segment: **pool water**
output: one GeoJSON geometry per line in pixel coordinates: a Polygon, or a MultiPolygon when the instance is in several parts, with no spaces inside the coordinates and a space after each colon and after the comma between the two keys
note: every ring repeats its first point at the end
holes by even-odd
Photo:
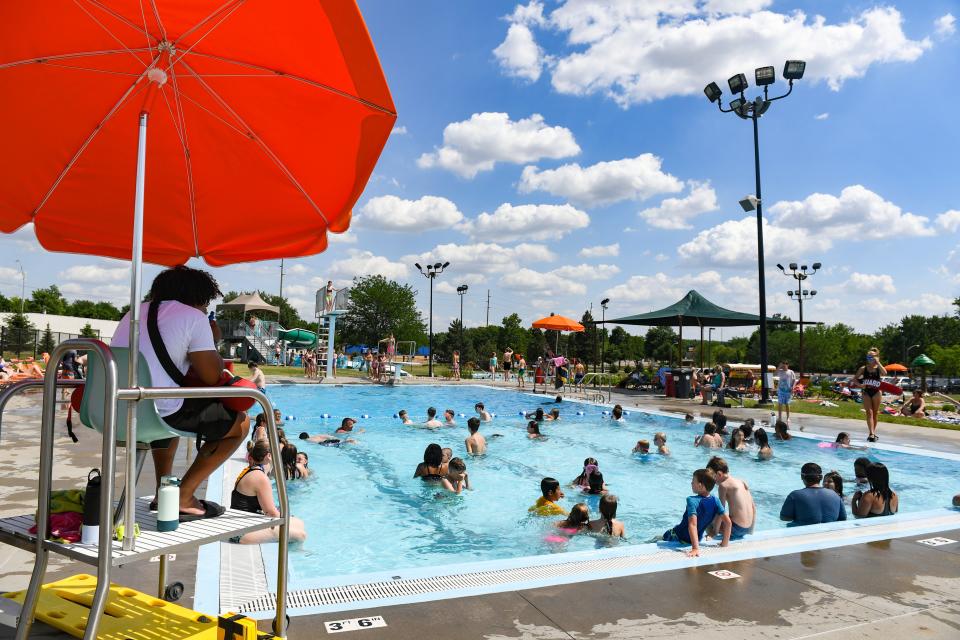
{"type": "Polygon", "coordinates": [[[603,407],[566,401],[559,405],[562,421],[542,423],[545,440],[528,440],[521,411],[532,411],[549,398],[479,386],[270,386],[268,394],[284,416],[296,416],[283,425],[289,439],[308,455],[312,478],[288,483],[291,512],[305,521],[308,541],[292,547],[289,566],[292,585],[322,576],[353,574],[596,549],[611,545],[644,543],[679,522],[690,487],[690,475],[716,453],[725,456],[734,476],[747,480],[758,507],[756,530],[784,527],[778,516],[785,495],[802,485],[798,473],[803,462],[817,462],[825,471],[837,469],[845,479],[845,494],[853,493],[853,459],[865,455],[890,467],[892,487],[900,494],[900,512],[914,512],[948,506],[956,487],[941,481],[960,476],[960,462],[887,451],[834,450],[818,447],[817,441],[795,438],[787,442],[772,441],[775,458],[761,462],[754,452],[717,451],[692,447],[694,436],[702,431],[703,420],[687,425],[682,419],[633,411],[620,423],[600,415],[603,407]],[[526,510],[540,496],[539,483],[547,475],[562,481],[565,508],[584,501],[597,518],[599,496],[584,495],[570,485],[589,456],[596,457],[610,491],[619,497],[618,519],[624,522],[628,539],[617,542],[601,536],[580,535],[559,543],[552,524],[559,518],[532,517],[526,510]],[[439,487],[412,477],[426,446],[434,441],[466,460],[473,490],[460,496],[441,494],[439,487]],[[487,455],[470,459],[465,453],[466,421],[479,400],[497,417],[480,427],[488,442],[487,455]],[[296,440],[300,432],[333,434],[343,416],[359,418],[355,445],[327,447],[296,440]],[[405,408],[414,421],[424,421],[427,407],[456,410],[458,426],[431,430],[403,425],[392,415],[405,408]],[[638,439],[652,440],[656,431],[665,431],[672,455],[639,457],[631,453],[638,439]]]}

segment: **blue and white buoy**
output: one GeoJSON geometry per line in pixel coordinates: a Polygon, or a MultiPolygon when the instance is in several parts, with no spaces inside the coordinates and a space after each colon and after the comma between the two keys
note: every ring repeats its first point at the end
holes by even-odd
{"type": "Polygon", "coordinates": [[[585,415],[585,412],[581,410],[578,410],[576,413],[576,415],[581,416],[585,415]]]}

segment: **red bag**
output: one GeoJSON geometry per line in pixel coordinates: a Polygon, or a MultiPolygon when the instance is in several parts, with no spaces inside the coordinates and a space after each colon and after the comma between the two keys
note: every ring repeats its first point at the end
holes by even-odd
{"type": "MultiPolygon", "coordinates": [[[[246,388],[257,389],[256,385],[252,381],[236,376],[224,369],[217,384],[212,386],[232,387],[242,387],[246,388]]],[[[220,400],[225,407],[234,411],[245,411],[250,409],[256,401],[252,398],[240,397],[238,398],[220,398],[220,400]]],[[[211,386],[204,383],[191,368],[184,378],[184,383],[180,386],[191,387],[206,387],[211,386]]]]}

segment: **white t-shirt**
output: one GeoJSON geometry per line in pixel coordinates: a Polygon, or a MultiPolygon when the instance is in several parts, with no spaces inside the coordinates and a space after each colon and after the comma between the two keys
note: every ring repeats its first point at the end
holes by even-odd
{"type": "MultiPolygon", "coordinates": [[[[160,304],[158,311],[158,327],[165,346],[173,363],[185,375],[190,365],[187,354],[192,352],[215,351],[216,348],[208,319],[200,310],[176,301],[165,301],[160,304]]],[[[147,318],[149,303],[145,302],[141,304],[140,327],[140,351],[149,366],[153,387],[174,387],[178,386],[169,376],[159,362],[150,340],[147,324],[147,318]]],[[[129,311],[121,320],[111,340],[111,346],[129,347],[129,311]]],[[[181,408],[184,399],[159,399],[154,402],[161,417],[171,415],[181,408]]],[[[122,386],[127,381],[120,381],[122,386]]]]}
{"type": "Polygon", "coordinates": [[[787,370],[778,370],[779,384],[779,389],[790,390],[792,391],[796,383],[797,378],[796,373],[788,368],[787,370]]]}

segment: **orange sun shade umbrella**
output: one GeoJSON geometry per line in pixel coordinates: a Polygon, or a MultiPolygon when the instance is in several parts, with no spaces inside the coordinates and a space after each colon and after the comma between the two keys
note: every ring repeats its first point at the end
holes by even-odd
{"type": "Polygon", "coordinates": [[[532,326],[539,329],[562,331],[583,332],[585,329],[583,325],[571,319],[558,315],[551,315],[551,316],[535,321],[532,326]]]}
{"type": "Polygon", "coordinates": [[[889,372],[905,372],[909,370],[906,366],[896,363],[884,365],[884,368],[889,372]]]}
{"type": "Polygon", "coordinates": [[[0,231],[9,233],[32,221],[39,241],[45,249],[130,259],[134,242],[139,116],[149,112],[149,134],[145,154],[142,255],[146,261],[173,266],[199,255],[212,265],[316,254],[327,248],[326,232],[344,232],[349,226],[351,208],[363,190],[397,117],[373,44],[355,2],[348,0],[290,0],[281,7],[268,1],[212,0],[114,0],[105,3],[88,0],[11,1],[0,3],[0,133],[6,150],[0,157],[0,231]]]}

